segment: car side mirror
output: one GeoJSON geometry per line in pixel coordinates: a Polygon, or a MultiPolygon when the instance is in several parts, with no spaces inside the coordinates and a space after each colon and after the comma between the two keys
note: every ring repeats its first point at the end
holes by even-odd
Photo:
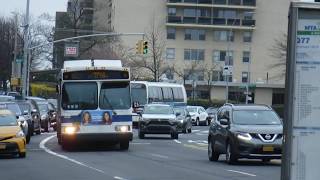
{"type": "Polygon", "coordinates": [[[225,126],[229,125],[229,120],[227,119],[221,119],[220,122],[221,125],[225,126]]]}
{"type": "Polygon", "coordinates": [[[179,116],[182,114],[179,112],[178,112],[174,115],[179,116]]]}
{"type": "Polygon", "coordinates": [[[187,114],[188,119],[190,117],[192,116],[189,114],[187,114]]]}
{"type": "Polygon", "coordinates": [[[16,117],[17,121],[19,118],[18,114],[16,117]]]}
{"type": "Polygon", "coordinates": [[[132,107],[135,108],[139,108],[140,106],[139,102],[135,101],[137,102],[133,102],[132,107]]]}

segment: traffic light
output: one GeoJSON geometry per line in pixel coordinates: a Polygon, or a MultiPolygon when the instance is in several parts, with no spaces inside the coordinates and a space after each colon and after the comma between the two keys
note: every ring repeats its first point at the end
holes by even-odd
{"type": "Polygon", "coordinates": [[[141,40],[139,40],[136,45],[136,54],[142,54],[143,52],[143,41],[141,40]]]}
{"type": "Polygon", "coordinates": [[[143,54],[147,54],[148,52],[148,41],[143,41],[143,54]]]}

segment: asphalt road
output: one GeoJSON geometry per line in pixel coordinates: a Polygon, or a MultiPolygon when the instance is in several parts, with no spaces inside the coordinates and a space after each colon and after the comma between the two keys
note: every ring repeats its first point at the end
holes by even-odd
{"type": "Polygon", "coordinates": [[[178,140],[174,140],[170,139],[169,135],[146,135],[146,139],[139,140],[135,131],[134,140],[131,142],[129,151],[121,151],[115,146],[108,146],[104,145],[92,147],[91,145],[83,145],[76,150],[71,152],[63,151],[58,144],[54,133],[44,134],[37,136],[33,136],[28,148],[27,157],[24,159],[14,158],[6,156],[0,156],[0,180],[16,180],[20,179],[31,180],[104,180],[108,179],[131,180],[194,180],[268,180],[275,180],[280,179],[280,174],[281,168],[280,161],[272,161],[269,163],[263,163],[259,160],[242,160],[236,165],[227,165],[224,161],[224,157],[220,157],[219,162],[210,162],[207,157],[207,140],[208,127],[193,127],[193,132],[190,134],[180,134],[178,140]]]}

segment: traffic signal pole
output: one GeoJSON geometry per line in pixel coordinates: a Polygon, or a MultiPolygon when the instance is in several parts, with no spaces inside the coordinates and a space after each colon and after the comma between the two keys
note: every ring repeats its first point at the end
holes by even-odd
{"type": "Polygon", "coordinates": [[[23,83],[22,92],[22,98],[25,99],[27,95],[27,88],[30,88],[27,85],[27,78],[29,62],[28,61],[28,49],[29,41],[28,37],[29,31],[29,12],[30,0],[27,0],[26,13],[25,19],[24,32],[24,53],[23,68],[22,79],[23,83]]]}

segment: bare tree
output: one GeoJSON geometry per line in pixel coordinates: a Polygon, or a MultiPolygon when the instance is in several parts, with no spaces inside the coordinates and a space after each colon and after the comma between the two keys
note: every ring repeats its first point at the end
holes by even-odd
{"type": "Polygon", "coordinates": [[[279,76],[283,77],[285,75],[286,69],[286,64],[287,46],[287,34],[285,33],[283,33],[280,38],[278,38],[274,40],[274,44],[270,50],[271,56],[277,59],[278,60],[277,62],[272,64],[269,68],[276,69],[278,69],[280,73],[275,76],[279,76]]]}
{"type": "Polygon", "coordinates": [[[1,80],[0,87],[2,84],[4,90],[6,90],[7,84],[6,86],[6,81],[10,78],[11,72],[11,63],[13,59],[14,44],[15,30],[15,24],[13,20],[8,18],[0,17],[0,65],[1,69],[0,74],[0,82],[1,80]]]}
{"type": "Polygon", "coordinates": [[[155,18],[152,19],[150,27],[145,36],[145,40],[149,41],[148,42],[149,52],[145,55],[140,56],[134,55],[130,58],[130,67],[134,67],[138,69],[140,71],[144,71],[144,73],[150,73],[152,78],[151,77],[152,81],[159,81],[159,77],[164,73],[167,68],[166,64],[164,60],[165,43],[164,36],[161,25],[159,25],[155,22],[157,22],[155,18]]]}
{"type": "Polygon", "coordinates": [[[186,85],[186,80],[187,80],[194,76],[195,72],[198,70],[201,65],[198,62],[194,61],[189,64],[185,65],[184,68],[178,68],[177,69],[178,65],[174,65],[172,68],[175,74],[183,80],[183,84],[186,85]]]}

